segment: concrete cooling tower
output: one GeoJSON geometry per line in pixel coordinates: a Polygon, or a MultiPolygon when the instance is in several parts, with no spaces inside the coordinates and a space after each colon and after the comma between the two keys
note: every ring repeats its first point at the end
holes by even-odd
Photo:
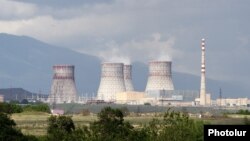
{"type": "Polygon", "coordinates": [[[174,86],[172,80],[171,63],[170,61],[153,61],[149,62],[149,72],[148,81],[146,87],[146,91],[163,90],[174,90],[174,86]]]}
{"type": "Polygon", "coordinates": [[[98,91],[97,98],[101,100],[108,101],[115,101],[116,96],[115,96],[117,93],[126,91],[125,85],[124,82],[123,63],[103,63],[101,67],[102,67],[101,74],[101,79],[98,91]]]}
{"type": "Polygon", "coordinates": [[[134,91],[134,89],[132,81],[132,65],[124,65],[123,69],[124,73],[124,80],[126,91],[134,91]]]}
{"type": "Polygon", "coordinates": [[[53,80],[51,88],[51,93],[49,97],[50,103],[68,103],[75,102],[77,97],[77,92],[75,84],[74,73],[74,66],[72,65],[56,65],[52,67],[54,72],[53,80]]]}

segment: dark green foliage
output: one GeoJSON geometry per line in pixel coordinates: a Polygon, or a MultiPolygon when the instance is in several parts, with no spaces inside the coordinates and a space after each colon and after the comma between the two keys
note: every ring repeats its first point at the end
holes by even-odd
{"type": "Polygon", "coordinates": [[[23,110],[21,106],[16,104],[8,103],[0,103],[0,112],[7,113],[8,114],[17,113],[21,113],[23,110]]]}
{"type": "Polygon", "coordinates": [[[144,105],[148,105],[151,106],[151,104],[149,103],[144,103],[144,105]]]}
{"type": "Polygon", "coordinates": [[[250,125],[250,119],[249,119],[245,116],[243,120],[244,120],[244,124],[246,125],[250,125]]]}
{"type": "Polygon", "coordinates": [[[132,125],[130,123],[126,122],[124,122],[123,115],[122,111],[118,109],[113,109],[109,107],[105,107],[98,115],[98,121],[92,123],[90,129],[92,133],[92,140],[99,141],[120,141],[131,140],[133,133],[134,129],[132,125]]]}
{"type": "Polygon", "coordinates": [[[17,100],[12,100],[8,103],[13,104],[18,104],[21,103],[17,100]]]}
{"type": "Polygon", "coordinates": [[[246,115],[250,115],[250,111],[246,110],[242,110],[242,109],[238,111],[237,110],[236,114],[246,115]]]}
{"type": "Polygon", "coordinates": [[[43,112],[50,113],[50,109],[48,105],[46,104],[37,104],[33,105],[27,105],[23,107],[23,111],[30,111],[43,112]]]}
{"type": "Polygon", "coordinates": [[[27,99],[23,99],[21,102],[21,104],[28,104],[29,103],[27,99]]]}
{"type": "Polygon", "coordinates": [[[124,116],[128,116],[130,114],[128,108],[126,107],[121,107],[120,109],[124,116]]]}
{"type": "Polygon", "coordinates": [[[67,116],[51,116],[50,118],[49,116],[48,123],[48,134],[50,134],[54,132],[55,130],[59,130],[67,133],[71,133],[75,128],[75,126],[71,117],[67,116]]]}
{"type": "MultiPolygon", "coordinates": [[[[14,121],[10,119],[8,115],[1,113],[0,122],[1,126],[0,127],[0,141],[3,140],[32,141],[40,140],[41,141],[203,141],[203,122],[198,122],[193,120],[188,117],[188,114],[181,113],[168,110],[164,115],[162,120],[157,119],[153,119],[149,124],[135,128],[128,122],[124,122],[124,112],[120,109],[113,109],[109,107],[105,107],[98,115],[98,120],[92,123],[91,122],[89,127],[85,126],[80,128],[76,128],[72,119],[70,116],[53,116],[49,117],[48,122],[47,135],[42,137],[25,136],[14,126],[16,125],[14,121]]],[[[244,123],[249,124],[247,117],[244,123]]]]}
{"type": "Polygon", "coordinates": [[[63,140],[64,141],[84,141],[86,140],[88,135],[86,134],[89,132],[87,128],[88,127],[79,128],[75,129],[75,126],[71,117],[69,116],[51,116],[48,120],[48,127],[47,132],[48,134],[46,139],[44,140],[52,141],[56,140],[59,141],[63,140]]]}
{"type": "Polygon", "coordinates": [[[1,113],[0,111],[0,141],[35,141],[37,140],[36,137],[32,136],[24,136],[21,132],[21,131],[16,128],[16,122],[15,124],[14,120],[10,119],[10,116],[4,113],[1,113]]]}
{"type": "Polygon", "coordinates": [[[202,141],[203,139],[203,123],[201,122],[196,122],[190,119],[189,118],[186,114],[184,114],[177,112],[170,112],[168,111],[164,116],[163,121],[162,121],[155,119],[154,120],[150,122],[148,126],[144,127],[144,129],[148,138],[147,140],[164,141],[202,141]]]}

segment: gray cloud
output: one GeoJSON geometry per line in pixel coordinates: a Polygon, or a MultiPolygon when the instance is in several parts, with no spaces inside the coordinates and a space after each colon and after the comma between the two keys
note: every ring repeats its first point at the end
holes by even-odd
{"type": "Polygon", "coordinates": [[[207,75],[211,78],[227,81],[234,81],[243,85],[249,86],[249,81],[246,76],[249,76],[250,65],[249,46],[250,32],[248,15],[250,11],[249,7],[250,1],[218,0],[206,0],[202,1],[198,0],[185,1],[157,0],[109,0],[105,1],[99,0],[88,0],[84,1],[80,0],[73,1],[63,0],[50,1],[50,0],[29,0],[25,1],[5,1],[1,3],[0,10],[0,31],[20,35],[28,35],[49,43],[70,48],[77,51],[87,53],[98,56],[106,60],[137,61],[146,62],[151,59],[158,59],[162,56],[169,56],[173,61],[173,66],[175,71],[184,72],[199,75],[200,71],[200,39],[205,37],[207,46],[207,75]],[[154,33],[159,33],[161,38],[151,38],[154,33]],[[8,9],[16,7],[21,10],[14,11],[8,9]],[[105,56],[114,56],[107,59],[105,56]]]}

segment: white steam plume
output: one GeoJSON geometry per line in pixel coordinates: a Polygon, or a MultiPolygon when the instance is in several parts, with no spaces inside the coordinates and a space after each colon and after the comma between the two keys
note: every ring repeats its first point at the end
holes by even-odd
{"type": "Polygon", "coordinates": [[[96,55],[100,57],[103,61],[108,62],[121,62],[127,64],[131,64],[131,62],[137,61],[141,62],[145,62],[145,63],[152,60],[167,61],[171,61],[172,59],[172,55],[176,53],[177,52],[173,49],[174,41],[175,43],[175,39],[174,37],[170,37],[164,40],[162,38],[160,33],[155,33],[150,36],[150,38],[142,40],[134,40],[127,42],[119,44],[114,41],[109,42],[107,43],[102,47],[95,51],[94,55],[96,55]]]}

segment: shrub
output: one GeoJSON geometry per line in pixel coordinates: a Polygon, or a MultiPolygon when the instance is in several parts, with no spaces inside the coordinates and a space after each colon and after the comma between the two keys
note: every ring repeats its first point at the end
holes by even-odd
{"type": "Polygon", "coordinates": [[[250,111],[246,110],[242,110],[242,109],[238,111],[237,110],[236,114],[246,115],[250,115],[250,111]]]}
{"type": "Polygon", "coordinates": [[[73,121],[71,117],[69,116],[50,116],[48,120],[47,136],[46,140],[51,141],[57,140],[70,141],[85,141],[87,138],[88,134],[88,129],[87,127],[79,128],[76,129],[73,121]]]}
{"type": "Polygon", "coordinates": [[[19,113],[23,112],[23,110],[21,106],[16,104],[8,103],[0,103],[0,112],[1,112],[9,114],[15,113],[19,113]]]}
{"type": "Polygon", "coordinates": [[[102,109],[100,113],[98,115],[98,121],[95,122],[90,125],[91,127],[90,126],[92,133],[92,139],[94,140],[101,141],[123,140],[132,140],[129,138],[132,138],[133,126],[129,124],[131,123],[126,122],[125,123],[123,118],[124,116],[121,110],[117,109],[113,109],[109,107],[105,107],[107,108],[102,109]]]}
{"type": "Polygon", "coordinates": [[[10,117],[10,116],[5,113],[1,113],[0,111],[0,140],[3,141],[35,141],[37,140],[36,137],[32,136],[24,136],[19,129],[16,128],[16,124],[10,117]]]}
{"type": "Polygon", "coordinates": [[[28,105],[23,107],[23,111],[30,111],[43,112],[50,113],[50,109],[48,105],[46,104],[38,104],[34,105],[28,105]]]}

